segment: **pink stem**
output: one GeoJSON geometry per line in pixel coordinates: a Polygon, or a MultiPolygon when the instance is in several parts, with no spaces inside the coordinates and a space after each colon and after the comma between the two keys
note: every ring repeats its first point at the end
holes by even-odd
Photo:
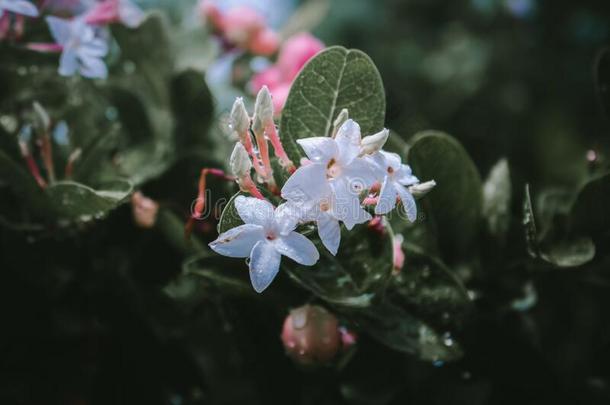
{"type": "Polygon", "coordinates": [[[262,195],[249,175],[248,175],[241,179],[241,185],[242,187],[253,196],[257,198],[262,200],[266,200],[266,198],[262,195]]]}
{"type": "Polygon", "coordinates": [[[281,161],[283,167],[285,167],[289,172],[293,172],[295,169],[293,162],[289,158],[286,153],[279,137],[274,123],[271,121],[267,124],[265,129],[273,146],[275,153],[281,161]]]}
{"type": "Polygon", "coordinates": [[[27,144],[23,142],[19,142],[20,150],[21,148],[21,153],[25,160],[27,165],[30,172],[33,176],[37,183],[41,188],[45,188],[47,185],[46,181],[42,177],[39,168],[29,150],[27,144]]]}
{"type": "Polygon", "coordinates": [[[43,52],[60,52],[64,49],[61,45],[53,43],[28,43],[24,46],[29,49],[34,51],[43,52]]]}
{"type": "Polygon", "coordinates": [[[258,175],[262,178],[265,178],[265,170],[262,163],[257,155],[254,150],[251,137],[247,129],[245,136],[242,136],[243,141],[242,143],[247,152],[251,157],[253,162],[253,166],[258,175]]]}
{"type": "Polygon", "coordinates": [[[363,201],[363,205],[367,205],[367,206],[371,205],[375,205],[378,203],[379,197],[371,196],[367,196],[363,201]]]}
{"type": "Polygon", "coordinates": [[[97,25],[105,25],[119,21],[118,4],[118,0],[106,0],[99,3],[90,10],[86,15],[85,20],[88,24],[97,25]]]}
{"type": "Polygon", "coordinates": [[[264,131],[259,132],[261,133],[255,134],[258,147],[265,174],[264,179],[269,182],[272,178],[272,171],[267,140],[264,134],[264,131]]]}

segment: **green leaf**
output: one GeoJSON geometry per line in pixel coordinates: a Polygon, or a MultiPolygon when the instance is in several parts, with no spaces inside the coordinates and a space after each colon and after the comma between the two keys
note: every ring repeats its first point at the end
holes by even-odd
{"type": "Polygon", "coordinates": [[[452,337],[450,333],[446,332],[441,334],[400,306],[389,300],[383,302],[361,311],[353,312],[350,317],[358,323],[370,336],[394,350],[418,356],[421,360],[434,361],[453,361],[459,359],[463,354],[461,347],[452,337]]]}
{"type": "Polygon", "coordinates": [[[111,210],[126,201],[132,190],[131,184],[125,181],[115,181],[110,184],[105,184],[101,189],[97,190],[76,182],[62,181],[50,185],[46,190],[51,203],[58,212],[58,220],[61,222],[66,221],[70,223],[75,222],[86,222],[103,217],[111,210]]]}
{"type": "Polygon", "coordinates": [[[534,216],[534,210],[530,196],[529,185],[526,185],[524,200],[524,220],[523,220],[526,236],[526,241],[529,255],[534,258],[540,259],[557,267],[576,267],[585,264],[594,258],[596,249],[590,237],[581,235],[557,226],[557,224],[552,228],[549,224],[543,238],[539,233],[534,216]]]}
{"type": "Polygon", "coordinates": [[[506,159],[500,159],[492,168],[483,186],[483,203],[482,210],[484,218],[486,219],[488,228],[491,234],[497,237],[503,237],[508,230],[510,222],[510,208],[512,189],[511,190],[510,173],[508,163],[506,159]]]}
{"type": "Polygon", "coordinates": [[[343,229],[340,248],[336,256],[330,254],[317,238],[317,232],[307,235],[316,245],[320,254],[320,259],[316,265],[310,267],[297,265],[289,260],[282,260],[282,266],[293,280],[322,299],[330,303],[346,306],[357,307],[368,307],[372,301],[386,286],[392,272],[392,232],[389,226],[385,225],[383,234],[373,231],[365,225],[359,225],[350,231],[343,229]]]}
{"type": "Polygon", "coordinates": [[[243,222],[239,215],[235,206],[235,199],[240,195],[245,195],[244,193],[238,192],[231,197],[227,204],[224,208],[221,214],[217,228],[218,233],[221,234],[235,227],[243,224],[243,222]]]}
{"type": "Polygon", "coordinates": [[[430,205],[422,204],[425,215],[424,221],[429,225],[430,231],[436,232],[441,252],[447,260],[451,261],[466,253],[472,248],[477,235],[482,208],[482,188],[480,176],[469,155],[458,141],[445,133],[434,131],[425,131],[416,135],[408,156],[408,161],[412,168],[415,175],[422,181],[435,180],[438,186],[423,200],[430,205]]]}
{"type": "Polygon", "coordinates": [[[282,112],[280,127],[280,134],[289,157],[295,162],[299,162],[302,155],[296,143],[296,139],[318,136],[330,136],[335,118],[343,108],[348,108],[350,118],[358,122],[364,135],[376,132],[383,128],[385,117],[385,95],[381,78],[377,69],[369,57],[359,50],[348,50],[342,47],[334,46],[322,51],[306,64],[292,84],[288,98],[282,112]]]}

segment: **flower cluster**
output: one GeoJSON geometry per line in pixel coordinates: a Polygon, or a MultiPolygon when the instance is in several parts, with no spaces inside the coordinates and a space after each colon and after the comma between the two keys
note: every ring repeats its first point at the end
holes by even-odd
{"type": "MultiPolygon", "coordinates": [[[[44,3],[44,8],[51,11],[56,10],[74,14],[71,18],[58,17],[54,15],[47,15],[46,18],[54,43],[30,43],[26,45],[29,49],[42,52],[61,52],[60,63],[58,73],[64,76],[71,76],[77,73],[87,78],[107,78],[108,70],[104,60],[108,53],[109,48],[108,43],[110,36],[107,25],[115,23],[121,23],[130,28],[134,28],[140,25],[144,19],[144,12],[130,0],[103,0],[99,1],[87,0],[81,0],[67,5],[61,4],[57,1],[49,1],[44,3]]],[[[21,0],[0,0],[9,3],[25,3],[21,0]]],[[[0,10],[4,4],[0,2],[0,10]]]]}
{"type": "Polygon", "coordinates": [[[315,223],[318,235],[325,248],[333,255],[337,255],[341,238],[341,222],[348,231],[372,218],[366,207],[374,206],[373,212],[377,215],[387,214],[396,207],[397,201],[401,202],[410,221],[415,221],[417,213],[414,195],[422,195],[436,185],[433,181],[420,184],[408,165],[402,163],[399,155],[381,150],[390,135],[387,129],[375,134],[363,137],[358,123],[348,117],[348,110],[343,110],[335,122],[335,130],[331,136],[314,137],[296,140],[307,157],[296,170],[285,152],[272,119],[273,107],[269,90],[264,86],[258,94],[253,118],[249,116],[241,99],[236,99],[231,116],[231,128],[239,138],[231,157],[231,169],[241,190],[256,197],[237,196],[234,201],[237,212],[245,224],[226,231],[208,245],[216,252],[225,256],[243,258],[249,257],[250,277],[255,291],[261,292],[268,287],[278,272],[282,254],[300,264],[310,266],[318,261],[319,253],[311,241],[296,231],[298,224],[315,223]],[[264,183],[270,192],[277,192],[270,160],[267,140],[271,141],[277,157],[291,175],[281,189],[280,194],[285,201],[276,208],[261,193],[250,175],[252,167],[256,170],[258,183],[264,183]]]}
{"type": "Polygon", "coordinates": [[[199,6],[201,14],[205,21],[210,24],[213,32],[219,36],[226,46],[231,47],[236,47],[256,55],[260,55],[267,56],[275,53],[279,45],[279,37],[266,23],[264,18],[252,8],[244,5],[231,8],[225,11],[221,10],[215,2],[210,0],[202,0],[199,6]]]}

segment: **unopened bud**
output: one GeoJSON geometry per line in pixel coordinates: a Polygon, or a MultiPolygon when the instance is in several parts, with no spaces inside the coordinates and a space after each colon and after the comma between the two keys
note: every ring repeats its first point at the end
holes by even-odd
{"type": "Polygon", "coordinates": [[[145,196],[140,192],[135,192],[132,196],[131,200],[132,204],[132,210],[134,221],[138,227],[145,229],[153,228],[156,222],[158,212],[159,208],[159,204],[153,200],[145,196]]]}
{"type": "Polygon", "coordinates": [[[341,346],[341,336],[337,318],[321,306],[306,305],[292,310],[285,320],[281,336],[284,345],[287,353],[294,361],[302,365],[315,365],[327,363],[335,357],[341,346]]]}
{"type": "Polygon", "coordinates": [[[250,124],[250,119],[242,98],[238,97],[235,101],[232,108],[230,118],[230,124],[232,129],[237,132],[240,137],[247,132],[250,124]]]}
{"type": "Polygon", "coordinates": [[[341,126],[349,119],[349,115],[348,110],[345,108],[340,111],[340,112],[336,118],[333,123],[334,130],[333,131],[332,137],[334,137],[338,131],[341,126]]]}
{"type": "Polygon", "coordinates": [[[395,274],[401,273],[400,272],[404,266],[405,256],[402,246],[404,239],[403,235],[399,234],[395,234],[392,242],[393,244],[393,270],[395,274]]]}
{"type": "Polygon", "coordinates": [[[409,190],[414,197],[419,198],[423,197],[424,196],[429,192],[436,186],[436,182],[433,180],[422,183],[419,183],[411,186],[410,185],[409,190]]]}
{"type": "Polygon", "coordinates": [[[243,145],[239,142],[237,142],[230,157],[230,164],[231,170],[234,176],[239,179],[250,173],[251,167],[252,169],[252,164],[249,156],[243,145]]]}
{"type": "Polygon", "coordinates": [[[389,136],[389,129],[383,129],[383,130],[375,134],[364,137],[361,142],[361,150],[360,152],[362,155],[367,154],[372,154],[380,151],[385,144],[389,136]]]}
{"type": "Polygon", "coordinates": [[[35,112],[41,129],[46,130],[50,128],[51,123],[50,118],[47,112],[42,106],[41,104],[34,100],[33,104],[33,108],[35,112]]]}
{"type": "Polygon", "coordinates": [[[273,121],[273,106],[272,97],[267,87],[268,86],[263,86],[258,93],[256,99],[254,111],[254,116],[255,124],[258,120],[264,129],[264,126],[273,121]]]}

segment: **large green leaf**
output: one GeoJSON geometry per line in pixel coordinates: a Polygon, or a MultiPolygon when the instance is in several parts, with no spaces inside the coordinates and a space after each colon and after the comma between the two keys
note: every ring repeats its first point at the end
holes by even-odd
{"type": "Polygon", "coordinates": [[[596,235],[610,231],[610,173],[592,180],[585,185],[579,193],[571,210],[571,227],[575,232],[596,235]]]}
{"type": "Polygon", "coordinates": [[[428,205],[423,204],[423,209],[425,213],[424,221],[429,225],[428,229],[436,233],[443,256],[450,261],[457,259],[473,247],[474,240],[478,233],[478,229],[482,208],[482,186],[479,174],[469,155],[458,141],[445,133],[433,131],[426,131],[416,135],[408,156],[408,162],[412,167],[414,174],[423,181],[435,180],[437,184],[435,188],[426,198],[428,205]]]}
{"type": "MultiPolygon", "coordinates": [[[[524,211],[523,216],[523,221],[528,252],[531,257],[539,259],[558,267],[576,267],[584,264],[592,260],[595,255],[595,246],[589,236],[574,232],[569,229],[565,229],[557,224],[547,224],[545,233],[541,236],[534,214],[534,209],[531,199],[529,185],[526,185],[523,207],[524,211]]],[[[547,214],[549,218],[553,219],[556,217],[552,214],[547,214]]]]}
{"type": "Polygon", "coordinates": [[[126,201],[132,190],[130,183],[123,181],[115,181],[109,184],[105,184],[97,190],[79,183],[66,181],[51,184],[46,190],[51,203],[56,209],[58,213],[58,221],[61,223],[86,222],[102,217],[122,203],[126,201]]]}
{"type": "Polygon", "coordinates": [[[361,51],[335,46],[322,51],[308,62],[294,81],[282,112],[280,131],[286,151],[294,162],[298,162],[302,155],[295,141],[302,138],[317,136],[330,136],[334,120],[342,109],[348,109],[350,117],[360,124],[363,134],[370,134],[383,128],[385,116],[385,95],[381,78],[377,69],[369,57],[361,51]]]}

